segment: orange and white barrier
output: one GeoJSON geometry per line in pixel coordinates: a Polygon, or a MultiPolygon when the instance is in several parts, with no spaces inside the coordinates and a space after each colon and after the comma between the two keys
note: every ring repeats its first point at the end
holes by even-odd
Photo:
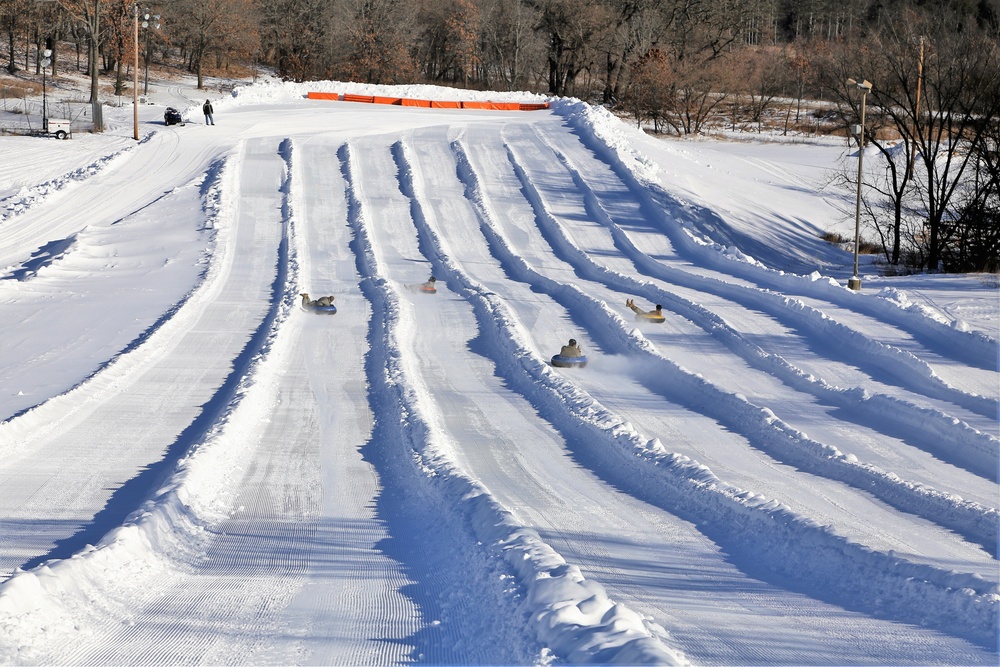
{"type": "Polygon", "coordinates": [[[351,102],[382,104],[441,109],[473,109],[515,111],[531,111],[547,109],[550,105],[546,102],[540,103],[497,102],[487,101],[451,101],[429,100],[408,98],[349,94],[344,94],[321,92],[307,92],[308,99],[339,100],[351,102]]]}

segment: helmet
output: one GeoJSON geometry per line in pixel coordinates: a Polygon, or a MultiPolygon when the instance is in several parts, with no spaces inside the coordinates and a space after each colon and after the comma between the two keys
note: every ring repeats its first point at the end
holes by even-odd
{"type": "Polygon", "coordinates": [[[575,346],[577,345],[577,341],[575,339],[571,338],[570,340],[569,338],[569,345],[571,346],[575,346]]]}

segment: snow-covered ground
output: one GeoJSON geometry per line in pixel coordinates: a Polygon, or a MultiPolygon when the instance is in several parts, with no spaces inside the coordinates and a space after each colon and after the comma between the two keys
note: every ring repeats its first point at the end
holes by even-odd
{"type": "Polygon", "coordinates": [[[998,658],[998,301],[996,284],[976,276],[879,277],[866,262],[860,294],[844,288],[853,257],[819,239],[824,230],[852,234],[851,195],[825,185],[846,148],[838,142],[676,142],[645,137],[602,110],[565,98],[536,113],[423,109],[304,99],[306,90],[499,100],[511,95],[337,83],[298,85],[266,81],[215,100],[216,126],[202,124],[199,93],[174,85],[141,110],[140,142],[132,141],[131,108],[106,114],[110,132],[64,140],[0,138],[0,499],[0,664],[445,664],[996,665],[998,658]],[[572,336],[590,358],[584,369],[556,369],[547,361],[572,336]],[[665,323],[638,323],[624,302],[632,297],[642,308],[663,304],[665,323]],[[337,296],[335,316],[301,308],[301,294],[337,296]],[[187,125],[164,127],[161,105],[184,102],[187,125]],[[413,289],[434,274],[436,295],[413,289]]]}

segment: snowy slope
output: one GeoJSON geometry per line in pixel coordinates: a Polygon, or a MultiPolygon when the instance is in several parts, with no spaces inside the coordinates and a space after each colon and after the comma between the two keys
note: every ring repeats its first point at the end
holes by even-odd
{"type": "Polygon", "coordinates": [[[0,663],[554,664],[996,664],[997,656],[998,384],[996,291],[973,276],[882,279],[868,274],[861,294],[841,287],[852,257],[815,239],[839,223],[843,194],[822,187],[819,166],[837,147],[660,143],[575,100],[552,100],[551,110],[531,113],[415,109],[303,99],[308,89],[417,97],[499,99],[504,95],[419,87],[387,89],[335,82],[305,86],[264,82],[216,103],[218,125],[165,127],[145,108],[142,142],[86,135],[60,158],[37,140],[10,139],[13,155],[33,165],[0,192],[0,387],[0,663]],[[591,358],[586,369],[555,369],[547,361],[572,336],[591,358]],[[337,295],[335,316],[301,308],[299,293],[337,295]],[[632,297],[642,308],[663,304],[664,324],[638,323],[624,304],[632,297]],[[433,274],[439,281],[434,295],[413,289],[433,274]]]}

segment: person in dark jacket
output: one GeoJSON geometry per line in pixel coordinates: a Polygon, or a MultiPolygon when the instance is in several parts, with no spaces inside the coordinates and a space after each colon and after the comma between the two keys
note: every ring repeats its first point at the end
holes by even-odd
{"type": "Polygon", "coordinates": [[[210,100],[206,99],[206,100],[203,106],[203,112],[205,116],[206,125],[214,125],[214,110],[210,100]]]}

